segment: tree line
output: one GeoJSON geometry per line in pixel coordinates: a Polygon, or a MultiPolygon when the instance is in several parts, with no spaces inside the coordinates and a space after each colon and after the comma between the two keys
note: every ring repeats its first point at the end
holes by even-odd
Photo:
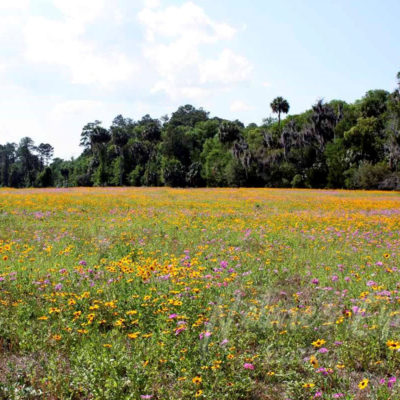
{"type": "Polygon", "coordinates": [[[18,144],[8,143],[0,146],[0,187],[137,186],[208,187],[274,187],[319,188],[376,189],[400,190],[400,71],[397,77],[397,88],[392,92],[381,90],[369,90],[362,98],[351,104],[338,100],[327,102],[320,100],[304,113],[281,118],[282,114],[288,114],[290,106],[287,100],[281,97],[274,99],[270,106],[276,117],[268,117],[260,126],[254,123],[245,126],[240,120],[230,121],[216,117],[210,118],[208,111],[188,105],[182,106],[170,116],[155,119],[147,115],[137,121],[118,115],[109,128],[103,127],[100,121],[89,122],[82,128],[80,144],[83,152],[76,159],[64,160],[53,157],[54,149],[50,144],[42,143],[36,146],[31,138],[25,137],[18,144]]]}

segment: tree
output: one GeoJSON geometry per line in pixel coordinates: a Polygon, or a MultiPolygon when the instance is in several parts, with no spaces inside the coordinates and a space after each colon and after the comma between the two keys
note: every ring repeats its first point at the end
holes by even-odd
{"type": "Polygon", "coordinates": [[[347,148],[349,157],[352,162],[358,164],[363,161],[368,161],[374,163],[378,162],[383,154],[383,147],[382,140],[377,133],[378,131],[378,120],[374,117],[361,117],[357,120],[357,124],[344,133],[344,142],[347,148]]]}
{"type": "Polygon", "coordinates": [[[20,141],[17,151],[17,157],[20,165],[23,183],[22,181],[21,184],[29,187],[34,185],[36,178],[36,176],[40,168],[40,159],[32,152],[35,150],[34,141],[29,137],[23,137],[20,141]]]}
{"type": "Polygon", "coordinates": [[[312,108],[311,121],[311,134],[316,140],[319,149],[322,153],[324,151],[326,143],[332,140],[334,136],[334,130],[336,125],[338,121],[338,117],[334,109],[331,105],[324,103],[323,100],[319,100],[312,108]]]}
{"type": "Polygon", "coordinates": [[[16,157],[16,143],[6,143],[4,146],[0,145],[0,186],[10,186],[10,174],[12,165],[15,163],[16,157]]]}
{"type": "Polygon", "coordinates": [[[124,182],[125,158],[124,149],[129,139],[129,135],[126,123],[122,116],[118,116],[114,121],[110,129],[111,133],[111,139],[117,150],[119,156],[118,165],[118,170],[115,183],[119,186],[123,186],[124,182]]]}
{"type": "Polygon", "coordinates": [[[97,172],[97,184],[104,185],[107,179],[106,175],[106,166],[107,144],[111,141],[111,136],[107,129],[103,128],[100,121],[95,121],[94,123],[90,123],[86,125],[83,129],[83,133],[87,136],[89,141],[91,150],[93,154],[98,158],[99,166],[97,172]]]}
{"type": "Polygon", "coordinates": [[[199,122],[208,120],[209,113],[205,111],[201,108],[197,109],[191,105],[186,105],[178,108],[178,110],[172,114],[171,118],[168,123],[170,125],[176,127],[181,125],[193,127],[199,122]]]}
{"type": "Polygon", "coordinates": [[[239,140],[241,136],[239,126],[234,122],[227,121],[223,121],[219,126],[218,135],[220,142],[225,144],[226,143],[232,143],[235,141],[239,140]]]}
{"type": "Polygon", "coordinates": [[[39,154],[41,162],[45,165],[47,166],[52,158],[54,153],[54,147],[47,143],[41,143],[36,149],[39,154]]]}
{"type": "Polygon", "coordinates": [[[164,158],[162,162],[162,175],[164,182],[167,186],[176,187],[180,187],[185,185],[185,172],[182,164],[179,160],[175,159],[164,158]]]}
{"type": "Polygon", "coordinates": [[[290,107],[288,101],[282,97],[276,97],[271,103],[270,105],[273,112],[278,114],[278,125],[280,129],[281,121],[281,113],[287,114],[289,111],[290,107]]]}
{"type": "Polygon", "coordinates": [[[367,118],[369,117],[373,117],[377,118],[385,112],[387,108],[387,101],[389,96],[389,92],[382,90],[369,90],[361,100],[359,104],[360,104],[360,109],[363,116],[367,118]]]}

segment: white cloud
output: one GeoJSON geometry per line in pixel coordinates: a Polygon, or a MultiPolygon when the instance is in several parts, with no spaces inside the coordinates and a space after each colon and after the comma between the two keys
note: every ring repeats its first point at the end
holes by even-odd
{"type": "MultiPolygon", "coordinates": [[[[81,150],[78,146],[81,129],[88,122],[100,118],[106,127],[118,113],[138,119],[147,112],[157,116],[173,111],[178,104],[188,101],[213,109],[221,95],[234,92],[238,85],[251,78],[251,65],[245,57],[232,51],[230,43],[242,30],[208,14],[199,2],[183,0],[178,6],[166,6],[166,2],[159,0],[124,1],[92,0],[45,0],[37,4],[32,0],[0,0],[0,111],[0,141],[19,141],[22,136],[29,135],[38,143],[47,142],[53,144],[57,156],[66,157],[79,154],[81,150]],[[143,37],[126,34],[132,30],[137,33],[133,21],[135,16],[143,31],[143,37]],[[139,14],[132,15],[138,4],[145,4],[139,14]],[[167,96],[155,96],[156,92],[167,96]],[[48,80],[44,73],[51,74],[48,80]]],[[[231,105],[234,109],[244,109],[246,105],[235,102],[231,105]]]]}
{"type": "Polygon", "coordinates": [[[200,67],[201,83],[215,83],[230,84],[242,81],[247,79],[252,71],[252,67],[248,60],[244,57],[236,54],[232,51],[226,48],[219,56],[216,60],[206,60],[200,67]]]}
{"type": "Polygon", "coordinates": [[[82,23],[88,23],[93,21],[100,17],[104,13],[105,9],[105,0],[53,0],[53,4],[61,11],[65,18],[70,19],[74,21],[78,21],[82,23]]]}
{"type": "Polygon", "coordinates": [[[161,5],[161,1],[159,0],[144,0],[144,7],[150,9],[159,7],[161,5]]]}
{"type": "Polygon", "coordinates": [[[24,27],[25,45],[26,43],[25,57],[27,61],[32,63],[52,65],[63,68],[68,74],[71,83],[76,84],[94,85],[104,87],[111,87],[112,84],[129,80],[138,67],[124,54],[116,51],[108,51],[84,38],[88,23],[92,22],[104,12],[104,1],[92,0],[81,1],[73,0],[54,0],[54,3],[64,15],[63,21],[49,19],[41,16],[30,17],[24,27]]]}
{"type": "Polygon", "coordinates": [[[53,108],[51,112],[55,118],[61,118],[75,116],[85,114],[89,112],[96,112],[104,106],[104,102],[93,100],[69,100],[63,102],[57,103],[53,108]]]}
{"type": "Polygon", "coordinates": [[[190,1],[179,6],[161,7],[159,2],[147,1],[147,6],[139,13],[138,18],[145,30],[146,41],[143,47],[143,55],[156,75],[155,82],[152,86],[152,92],[164,92],[171,98],[175,100],[185,98],[203,100],[220,90],[225,90],[228,85],[232,85],[248,78],[251,71],[251,66],[247,59],[228,49],[223,50],[217,58],[213,59],[207,58],[204,54],[204,49],[219,51],[220,43],[232,39],[236,32],[235,28],[224,22],[216,21],[209,17],[202,8],[190,1]]]}
{"type": "Polygon", "coordinates": [[[164,9],[159,9],[157,3],[151,2],[152,8],[144,8],[138,15],[140,22],[145,26],[147,39],[153,42],[157,35],[167,38],[178,38],[188,40],[194,45],[201,43],[205,43],[214,42],[223,39],[229,39],[233,37],[236,31],[234,28],[227,24],[214,21],[206,15],[203,9],[191,2],[188,2],[179,7],[171,6],[164,9]]]}
{"type": "Polygon", "coordinates": [[[230,106],[230,111],[235,112],[242,112],[251,110],[251,108],[246,102],[239,100],[235,100],[237,101],[232,102],[230,106]]]}
{"type": "Polygon", "coordinates": [[[0,11],[9,10],[26,10],[29,6],[30,0],[0,0],[0,11]]]}

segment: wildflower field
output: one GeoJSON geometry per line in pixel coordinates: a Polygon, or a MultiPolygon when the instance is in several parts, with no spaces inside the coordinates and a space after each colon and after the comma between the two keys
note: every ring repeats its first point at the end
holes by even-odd
{"type": "Polygon", "coordinates": [[[90,189],[0,190],[0,398],[9,399],[307,399],[400,399],[400,197],[398,193],[268,189],[236,189],[94,188],[90,189]]]}

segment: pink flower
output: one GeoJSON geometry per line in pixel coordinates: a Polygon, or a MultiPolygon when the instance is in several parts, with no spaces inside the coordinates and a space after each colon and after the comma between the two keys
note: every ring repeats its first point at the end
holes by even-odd
{"type": "Polygon", "coordinates": [[[392,388],[396,382],[396,377],[392,376],[394,377],[390,377],[388,380],[388,388],[392,388]]]}
{"type": "Polygon", "coordinates": [[[175,330],[175,335],[178,335],[182,332],[186,330],[186,327],[187,326],[183,325],[179,327],[175,330]]]}
{"type": "Polygon", "coordinates": [[[323,354],[328,352],[329,350],[327,348],[323,347],[319,349],[318,352],[323,354]]]}
{"type": "Polygon", "coordinates": [[[254,365],[250,363],[244,363],[243,367],[246,369],[254,370],[254,365]]]}

